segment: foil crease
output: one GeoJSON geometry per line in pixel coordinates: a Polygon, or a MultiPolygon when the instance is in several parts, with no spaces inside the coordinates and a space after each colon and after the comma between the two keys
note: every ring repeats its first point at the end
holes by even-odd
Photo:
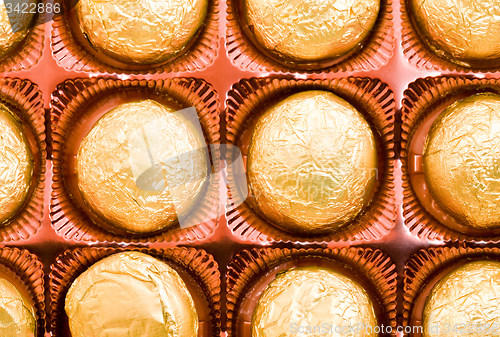
{"type": "Polygon", "coordinates": [[[330,92],[322,91],[306,91],[291,96],[270,108],[257,122],[250,141],[247,164],[248,185],[250,196],[247,200],[251,206],[276,225],[286,230],[308,234],[315,234],[330,231],[351,221],[358,215],[371,196],[377,173],[377,152],[373,134],[368,123],[353,106],[330,92]]]}
{"type": "Polygon", "coordinates": [[[500,95],[487,93],[474,95],[450,105],[434,122],[427,136],[423,153],[423,162],[425,178],[430,192],[436,203],[459,223],[474,228],[486,229],[500,227],[500,95]]]}
{"type": "Polygon", "coordinates": [[[143,253],[135,252],[125,252],[112,255],[94,264],[74,281],[66,295],[65,308],[68,317],[72,337],[122,336],[137,337],[147,336],[162,337],[192,337],[198,335],[198,318],[192,297],[182,279],[175,270],[163,262],[143,253]]]}
{"type": "Polygon", "coordinates": [[[359,331],[353,330],[349,332],[344,331],[343,336],[378,336],[375,332],[368,329],[361,329],[361,325],[373,327],[378,326],[372,302],[364,289],[352,280],[329,269],[315,266],[291,269],[278,275],[263,292],[254,310],[251,323],[252,337],[292,337],[300,336],[319,337],[340,336],[339,331],[335,332],[335,327],[354,326],[360,327],[359,331]],[[302,334],[298,331],[302,326],[302,334]]]}
{"type": "Polygon", "coordinates": [[[35,14],[29,13],[31,8],[31,4],[38,4],[37,0],[15,1],[10,1],[0,0],[0,57],[4,57],[11,52],[16,49],[18,45],[22,42],[28,33],[35,14]],[[24,4],[28,5],[27,14],[22,11],[24,4]],[[16,11],[16,5],[17,5],[22,6],[16,11]],[[7,9],[7,4],[12,5],[7,9]]]}
{"type": "Polygon", "coordinates": [[[245,6],[244,13],[247,23],[251,28],[258,42],[264,47],[286,58],[299,61],[310,61],[341,57],[357,47],[368,36],[376,21],[380,8],[380,0],[329,0],[325,1],[309,0],[245,0],[245,6]]]}
{"type": "Polygon", "coordinates": [[[175,224],[179,216],[184,216],[198,201],[203,188],[209,166],[207,152],[199,150],[207,147],[202,134],[196,131],[192,123],[181,115],[174,113],[175,110],[151,100],[121,104],[101,117],[82,141],[77,155],[76,170],[79,189],[85,202],[93,212],[105,218],[112,225],[123,230],[135,233],[144,233],[157,231],[175,224]],[[168,187],[160,190],[146,190],[137,186],[137,175],[159,165],[168,187]],[[143,142],[136,142],[137,135],[145,137],[143,142]],[[144,148],[139,145],[149,144],[149,148],[144,148]],[[175,189],[169,188],[175,184],[175,189]]]}
{"type": "Polygon", "coordinates": [[[423,317],[423,336],[428,337],[491,336],[497,336],[500,328],[500,263],[495,261],[475,261],[460,267],[443,277],[433,288],[426,301],[423,317]]]}
{"type": "Polygon", "coordinates": [[[33,158],[28,143],[27,139],[22,129],[21,123],[7,107],[0,103],[0,205],[0,223],[4,223],[14,216],[23,206],[27,198],[32,179],[33,169],[33,158]]]}
{"type": "Polygon", "coordinates": [[[163,62],[178,54],[186,47],[203,23],[207,12],[208,0],[143,0],[139,1],[119,0],[79,0],[76,6],[76,11],[80,27],[82,31],[96,50],[104,53],[113,58],[126,63],[150,64],[163,62]]]}
{"type": "Polygon", "coordinates": [[[18,291],[11,283],[4,279],[0,278],[0,336],[19,337],[35,337],[36,333],[36,325],[35,312],[33,307],[18,291]]]}
{"type": "Polygon", "coordinates": [[[477,0],[411,0],[411,6],[415,21],[425,41],[434,52],[443,57],[450,59],[456,63],[466,66],[471,66],[469,61],[500,58],[500,36],[499,32],[500,20],[500,0],[485,1],[477,0]]]}

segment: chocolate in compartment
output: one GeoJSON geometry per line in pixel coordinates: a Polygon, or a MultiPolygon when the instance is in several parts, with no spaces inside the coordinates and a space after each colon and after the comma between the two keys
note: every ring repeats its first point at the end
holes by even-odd
{"type": "Polygon", "coordinates": [[[218,265],[211,255],[202,250],[191,248],[180,247],[165,249],[153,249],[133,247],[123,248],[104,248],[80,248],[66,251],[58,256],[51,266],[51,271],[49,277],[51,317],[51,332],[53,337],[70,337],[67,315],[64,308],[66,295],[73,281],[88,268],[98,261],[113,254],[126,251],[138,251],[156,258],[164,262],[177,271],[185,283],[193,298],[199,319],[199,336],[220,336],[220,294],[221,286],[218,265]]]}
{"type": "MultiPolygon", "coordinates": [[[[401,7],[402,27],[402,39],[403,53],[410,62],[419,68],[423,68],[429,70],[467,72],[495,72],[500,70],[500,58],[489,60],[483,60],[479,59],[466,62],[456,60],[450,55],[441,50],[441,55],[436,54],[429,46],[429,44],[433,45],[432,37],[425,37],[420,32],[410,4],[410,0],[400,0],[401,7]]],[[[479,32],[471,31],[470,35],[463,38],[466,39],[473,36],[479,32]]],[[[474,11],[467,8],[460,8],[460,10],[469,13],[474,11]]],[[[446,15],[446,8],[442,8],[443,15],[446,15]]],[[[494,6],[494,4],[485,3],[486,6],[494,6]]],[[[436,18],[437,22],[442,21],[436,18]]],[[[476,22],[480,22],[478,17],[476,22]]]]}
{"type": "Polygon", "coordinates": [[[373,29],[361,44],[342,57],[312,62],[300,62],[277,56],[259,45],[252,33],[252,29],[245,20],[243,12],[244,1],[227,0],[227,14],[226,45],[229,57],[235,66],[245,70],[283,72],[300,72],[311,71],[319,73],[371,70],[378,69],[386,64],[393,55],[394,44],[393,27],[392,0],[381,0],[379,13],[373,29]]]}
{"type": "Polygon", "coordinates": [[[154,233],[134,234],[119,230],[92,212],[84,202],[78,188],[75,169],[76,157],[81,141],[98,119],[111,109],[122,103],[146,99],[150,99],[179,108],[195,107],[208,146],[219,142],[219,115],[217,94],[209,84],[202,80],[183,78],[160,80],[110,80],[94,78],[69,80],[59,85],[53,95],[51,115],[53,138],[53,188],[51,204],[51,212],[52,226],[58,234],[68,240],[84,241],[121,242],[191,241],[204,238],[213,231],[217,224],[219,200],[218,179],[219,158],[214,146],[210,146],[212,153],[212,174],[207,179],[195,212],[190,216],[198,225],[182,228],[178,225],[154,233]]]}
{"type": "Polygon", "coordinates": [[[27,239],[36,234],[41,225],[43,213],[46,161],[45,124],[45,111],[43,108],[42,94],[36,85],[27,80],[5,78],[0,80],[0,102],[4,104],[21,122],[21,128],[25,135],[34,160],[33,166],[32,177],[25,203],[20,210],[3,224],[0,227],[0,239],[5,242],[27,239]]]}
{"type": "Polygon", "coordinates": [[[67,70],[76,71],[110,73],[151,74],[155,73],[191,71],[203,69],[212,63],[217,56],[219,39],[218,18],[218,0],[208,0],[207,13],[204,22],[190,42],[179,54],[168,60],[157,64],[129,64],[121,62],[96,51],[85,37],[79,26],[75,11],[75,0],[56,0],[55,3],[62,6],[64,15],[56,15],[52,24],[51,39],[51,47],[53,56],[59,66],[67,70]]]}
{"type": "MultiPolygon", "coordinates": [[[[312,236],[293,234],[277,228],[260,216],[245,202],[240,205],[237,201],[242,200],[238,184],[239,180],[234,166],[229,165],[227,169],[229,193],[229,203],[226,214],[228,226],[235,236],[253,241],[318,242],[377,239],[383,237],[394,226],[395,216],[393,183],[394,157],[394,103],[392,92],[387,85],[377,80],[353,77],[333,80],[297,80],[278,77],[245,79],[235,84],[228,95],[226,115],[226,135],[228,143],[239,148],[245,163],[251,133],[258,119],[266,109],[278,101],[298,92],[309,90],[323,90],[332,92],[353,105],[364,117],[372,128],[378,151],[378,176],[371,201],[366,205],[364,210],[351,222],[337,231],[328,234],[312,236]]],[[[233,162],[238,154],[231,150],[226,153],[229,163],[233,162]]]]}
{"type": "Polygon", "coordinates": [[[229,264],[226,277],[227,307],[227,336],[250,337],[252,314],[261,294],[267,286],[279,272],[295,267],[310,266],[322,266],[333,270],[354,280],[365,289],[373,303],[379,327],[383,326],[390,326],[395,334],[396,320],[396,295],[397,275],[394,264],[386,254],[379,250],[352,248],[333,249],[311,248],[307,249],[269,248],[257,248],[242,251],[233,257],[229,264]]]}
{"type": "MultiPolygon", "coordinates": [[[[445,275],[470,262],[475,261],[495,261],[500,262],[500,250],[495,247],[490,248],[484,247],[471,247],[463,245],[458,248],[454,247],[442,247],[423,249],[412,256],[405,266],[403,284],[403,316],[402,320],[403,326],[416,327],[422,325],[422,319],[425,303],[432,289],[445,275]]],[[[404,336],[420,337],[422,334],[416,329],[410,333],[406,332],[404,336]]],[[[457,324],[466,324],[475,322],[457,322],[457,324]]],[[[499,322],[496,322],[498,327],[499,322]]]]}
{"type": "MultiPolygon", "coordinates": [[[[47,18],[47,13],[35,13],[33,19],[33,20],[25,37],[13,50],[6,55],[0,58],[0,72],[12,72],[30,69],[37,64],[39,60],[42,56],[42,52],[44,48],[44,44],[45,34],[43,24],[47,18]]],[[[42,0],[38,3],[46,4],[48,0],[42,0]]],[[[10,3],[14,6],[20,2],[12,1],[10,3]]],[[[12,14],[7,13],[10,19],[12,14]]],[[[1,4],[5,7],[5,2],[1,4]]],[[[14,22],[10,22],[11,26],[14,22]]],[[[13,21],[16,18],[12,17],[13,21]]]]}
{"type": "Polygon", "coordinates": [[[36,337],[45,337],[45,319],[46,315],[45,310],[45,297],[44,278],[43,265],[36,255],[32,254],[27,250],[23,250],[13,247],[0,248],[0,278],[4,278],[8,281],[32,304],[35,311],[35,318],[37,322],[36,330],[36,337]]]}
{"type": "Polygon", "coordinates": [[[474,229],[458,223],[438,206],[427,189],[422,166],[422,152],[426,137],[433,122],[444,109],[456,101],[482,92],[500,93],[500,82],[496,79],[482,79],[463,77],[437,77],[420,79],[410,84],[405,92],[402,107],[402,141],[401,156],[403,176],[404,202],[403,208],[405,223],[412,233],[422,238],[428,239],[478,241],[486,241],[490,242],[500,240],[500,229],[474,229]]]}

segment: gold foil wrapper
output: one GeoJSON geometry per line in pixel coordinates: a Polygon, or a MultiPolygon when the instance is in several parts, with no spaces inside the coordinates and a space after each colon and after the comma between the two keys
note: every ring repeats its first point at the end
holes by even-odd
{"type": "Polygon", "coordinates": [[[314,266],[290,269],[277,275],[263,292],[254,310],[251,323],[252,337],[283,337],[303,335],[318,337],[339,336],[338,329],[335,333],[335,327],[354,326],[372,327],[372,332],[368,329],[353,330],[348,336],[378,336],[373,330],[377,325],[377,321],[372,302],[364,289],[352,280],[330,269],[314,266]],[[298,333],[299,329],[303,332],[298,333]]]}
{"type": "Polygon", "coordinates": [[[202,25],[207,13],[208,0],[174,0],[170,1],[154,0],[131,1],[125,0],[79,0],[76,6],[76,11],[81,29],[96,50],[105,54],[114,59],[127,63],[151,64],[166,61],[181,52],[188,44],[202,25]]]}
{"type": "Polygon", "coordinates": [[[427,137],[423,153],[423,162],[425,178],[430,192],[438,205],[462,225],[480,229],[499,228],[500,222],[500,95],[487,93],[483,93],[468,97],[451,105],[437,117],[427,137]]]}
{"type": "Polygon", "coordinates": [[[251,28],[258,42],[264,47],[286,58],[301,61],[312,61],[340,57],[359,46],[371,31],[376,21],[380,7],[380,0],[332,0],[328,1],[306,0],[283,1],[269,0],[244,0],[244,13],[247,23],[251,28]]]}
{"type": "Polygon", "coordinates": [[[31,6],[37,4],[37,0],[15,1],[10,1],[0,0],[0,57],[5,56],[15,49],[24,39],[28,33],[35,14],[30,12],[31,6]],[[28,6],[24,14],[22,9],[24,8],[25,4],[28,6]],[[16,5],[19,6],[16,11],[16,5]]]}
{"type": "Polygon", "coordinates": [[[0,137],[0,223],[7,221],[19,211],[23,206],[27,197],[31,183],[33,171],[33,158],[28,143],[27,139],[22,129],[21,123],[7,107],[0,103],[0,133],[3,137],[0,137]]]}
{"type": "Polygon", "coordinates": [[[495,261],[474,261],[460,267],[451,272],[441,279],[433,288],[425,303],[423,318],[423,337],[429,337],[490,336],[498,336],[500,328],[500,263],[495,261]]]}
{"type": "Polygon", "coordinates": [[[194,337],[198,335],[198,318],[192,297],[182,279],[175,270],[163,262],[143,253],[135,252],[125,252],[112,255],[96,263],[78,277],[71,286],[66,296],[65,309],[69,319],[71,337],[108,336],[194,337]]]}
{"type": "Polygon", "coordinates": [[[481,1],[459,0],[411,0],[411,8],[413,12],[414,19],[423,38],[430,48],[437,54],[461,65],[470,66],[470,61],[476,61],[500,58],[500,36],[498,32],[500,23],[500,0],[481,1]]]}
{"type": "Polygon", "coordinates": [[[173,109],[150,100],[123,104],[105,114],[94,126],[81,142],[76,163],[78,186],[84,200],[92,211],[109,221],[111,225],[129,232],[138,233],[154,232],[173,225],[178,220],[178,216],[185,215],[197,201],[205,182],[209,165],[205,141],[201,132],[195,128],[191,122],[173,109]],[[138,179],[143,174],[156,167],[163,181],[159,189],[145,189],[138,185],[138,179]]]}
{"type": "Polygon", "coordinates": [[[248,152],[247,169],[250,196],[247,200],[251,206],[279,227],[294,232],[314,234],[330,231],[351,221],[358,215],[371,196],[377,172],[377,152],[374,137],[369,125],[360,112],[347,102],[333,94],[325,91],[305,91],[291,96],[270,108],[258,121],[253,132],[248,152]]]}
{"type": "Polygon", "coordinates": [[[0,278],[0,336],[17,337],[36,337],[36,325],[35,312],[33,307],[19,292],[11,283],[4,279],[0,278]]]}

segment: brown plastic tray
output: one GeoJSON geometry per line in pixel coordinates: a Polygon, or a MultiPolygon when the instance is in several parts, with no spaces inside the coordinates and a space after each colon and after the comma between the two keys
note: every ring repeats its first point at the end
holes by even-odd
{"type": "MultiPolygon", "coordinates": [[[[232,281],[226,277],[229,264],[233,265],[242,251],[262,248],[283,249],[359,249],[378,251],[392,261],[397,278],[395,308],[390,319],[397,325],[405,323],[405,302],[403,281],[406,265],[412,255],[423,249],[463,246],[499,246],[496,237],[484,241],[478,236],[466,234],[447,235],[434,229],[443,225],[437,220],[436,227],[421,219],[423,212],[410,216],[402,201],[412,193],[403,175],[409,162],[404,159],[405,133],[413,131],[402,128],[402,110],[411,106],[405,94],[417,99],[423,92],[424,78],[446,76],[459,80],[487,81],[500,79],[496,69],[485,71],[437,65],[441,61],[424,57],[413,49],[422,47],[418,40],[409,36],[412,23],[408,19],[405,1],[383,1],[384,9],[379,19],[376,33],[382,30],[386,33],[375,41],[367,41],[364,49],[335,64],[310,70],[295,68],[269,59],[256,48],[237,22],[239,14],[234,11],[242,3],[237,0],[212,0],[208,20],[189,53],[171,62],[149,68],[132,68],[101,59],[83,45],[85,41],[74,42],[67,32],[75,27],[62,16],[51,21],[46,16],[36,27],[26,44],[9,60],[0,60],[0,69],[5,82],[18,83],[27,80],[34,84],[41,94],[40,108],[44,108],[45,120],[47,161],[39,170],[45,174],[40,180],[43,184],[43,215],[41,224],[32,219],[24,223],[23,229],[35,227],[16,237],[15,231],[7,231],[0,243],[0,249],[25,249],[38,258],[45,277],[36,284],[45,288],[45,305],[37,306],[47,314],[46,337],[57,334],[57,321],[62,313],[52,307],[51,296],[59,276],[55,271],[65,266],[65,262],[56,257],[70,255],[74,252],[125,249],[163,250],[176,249],[202,249],[217,262],[221,282],[220,301],[220,321],[210,322],[214,326],[220,326],[220,336],[228,336],[230,308],[228,304],[232,301],[225,287],[232,281]],[[213,223],[204,224],[200,230],[187,234],[124,239],[120,236],[106,237],[79,231],[75,221],[57,203],[51,202],[58,198],[62,183],[57,160],[58,152],[65,140],[49,130],[58,130],[63,117],[59,109],[84,90],[80,85],[113,82],[151,83],[188,81],[194,85],[202,83],[214,93],[209,108],[218,128],[208,133],[219,133],[209,143],[231,143],[231,123],[228,119],[238,97],[236,87],[242,83],[268,82],[278,78],[291,82],[320,83],[324,88],[330,83],[364,82],[373,93],[377,86],[384,88],[383,109],[393,111],[376,117],[384,121],[392,136],[386,139],[386,172],[391,176],[387,185],[386,213],[372,218],[358,235],[340,234],[336,237],[310,239],[290,236],[280,240],[270,240],[271,234],[258,230],[245,219],[250,214],[240,214],[246,225],[235,230],[234,214],[225,181],[221,176],[225,174],[227,162],[221,161],[217,190],[219,201],[213,223]]],[[[44,314],[40,313],[39,324],[43,325],[44,314]]],[[[430,84],[430,95],[437,95],[430,84]]],[[[96,228],[94,222],[88,221],[90,228],[96,228]]],[[[70,337],[66,332],[57,336],[70,337]]],[[[213,335],[201,332],[200,336],[213,335]]]]}

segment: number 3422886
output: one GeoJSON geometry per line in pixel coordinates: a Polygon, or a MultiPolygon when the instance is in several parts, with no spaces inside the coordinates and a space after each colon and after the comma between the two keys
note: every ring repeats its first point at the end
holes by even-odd
{"type": "Polygon", "coordinates": [[[18,3],[14,4],[10,2],[5,2],[5,6],[8,14],[15,13],[24,13],[28,14],[28,13],[32,14],[41,13],[52,13],[57,14],[61,13],[61,4],[59,3],[53,4],[49,3],[43,4],[45,3],[18,3]]]}

